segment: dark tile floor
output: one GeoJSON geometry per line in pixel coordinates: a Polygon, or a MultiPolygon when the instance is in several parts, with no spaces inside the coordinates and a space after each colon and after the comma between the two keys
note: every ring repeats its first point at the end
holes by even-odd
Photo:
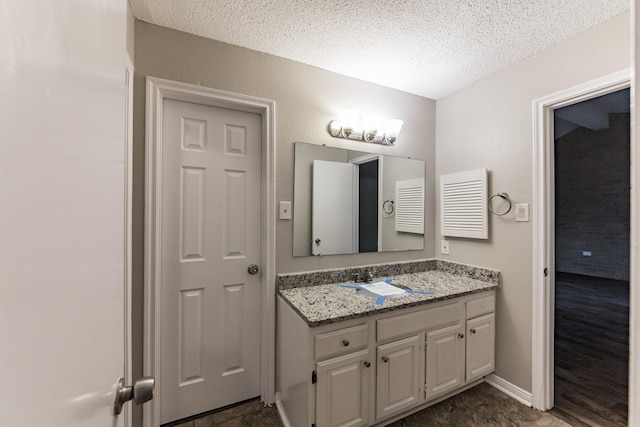
{"type": "MultiPolygon", "coordinates": [[[[473,388],[453,397],[389,425],[393,427],[463,427],[531,426],[548,427],[565,427],[570,425],[548,413],[543,413],[528,407],[509,397],[486,383],[482,383],[473,388]]],[[[197,419],[174,425],[173,427],[243,427],[247,426],[266,427],[282,427],[276,408],[263,406],[259,400],[252,400],[231,408],[210,414],[197,419]]]]}
{"type": "Polygon", "coordinates": [[[388,426],[393,427],[463,427],[531,426],[564,427],[569,425],[548,413],[544,413],[528,407],[508,396],[486,383],[482,383],[475,387],[394,423],[388,426]]]}

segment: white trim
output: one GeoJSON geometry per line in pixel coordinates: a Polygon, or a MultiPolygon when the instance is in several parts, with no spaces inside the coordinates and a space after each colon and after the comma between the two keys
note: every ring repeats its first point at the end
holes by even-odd
{"type": "Polygon", "coordinates": [[[533,250],[532,353],[532,402],[534,409],[547,410],[553,407],[553,391],[554,373],[553,369],[554,309],[554,292],[555,276],[554,254],[553,157],[553,110],[625,88],[630,86],[631,69],[627,69],[572,87],[533,101],[533,175],[533,250]],[[549,274],[547,278],[544,274],[545,267],[549,274]]]}
{"type": "Polygon", "coordinates": [[[354,253],[359,253],[359,200],[360,195],[359,190],[359,164],[351,163],[355,165],[352,170],[352,239],[352,249],[354,253]]]}
{"type": "MultiPolygon", "coordinates": [[[[378,183],[378,239],[377,243],[378,253],[383,251],[382,243],[383,237],[384,206],[384,183],[384,156],[379,154],[378,183]]],[[[393,213],[395,214],[395,210],[393,213]]]]}
{"type": "Polygon", "coordinates": [[[532,394],[521,388],[494,374],[490,374],[485,377],[485,381],[492,386],[500,391],[522,403],[527,406],[532,407],[532,394]]]}
{"type": "Polygon", "coordinates": [[[640,98],[640,92],[638,84],[637,75],[635,71],[640,64],[640,28],[638,24],[640,10],[637,0],[631,2],[631,40],[634,71],[632,77],[631,110],[631,211],[630,296],[630,347],[629,370],[629,388],[628,405],[629,411],[628,426],[640,426],[640,262],[636,261],[640,259],[640,135],[637,125],[640,121],[640,112],[636,103],[640,98]]]}
{"type": "MultiPolygon", "coordinates": [[[[133,384],[132,369],[132,330],[132,315],[133,311],[132,302],[132,221],[133,167],[133,131],[134,65],[128,53],[125,58],[125,136],[124,159],[125,173],[124,180],[125,186],[124,191],[125,195],[124,208],[124,232],[125,236],[124,259],[124,311],[124,331],[125,347],[124,374],[125,384],[133,384]]],[[[132,426],[132,404],[124,405],[123,415],[124,419],[124,427],[132,426]]]]}
{"type": "MultiPolygon", "coordinates": [[[[161,243],[157,238],[160,234],[162,194],[161,182],[162,146],[161,135],[164,98],[260,114],[262,118],[262,219],[262,289],[261,356],[261,400],[268,405],[273,404],[275,397],[275,216],[276,209],[275,196],[275,101],[147,76],[146,95],[146,141],[145,232],[144,365],[144,375],[159,377],[160,339],[159,323],[160,315],[159,282],[161,243]]],[[[144,427],[155,427],[159,426],[159,398],[156,391],[156,398],[144,406],[144,427]]]]}
{"type": "Polygon", "coordinates": [[[292,426],[286,414],[286,412],[281,400],[281,397],[280,392],[276,392],[275,397],[275,404],[279,414],[281,420],[283,425],[283,427],[292,427],[292,426]]]}

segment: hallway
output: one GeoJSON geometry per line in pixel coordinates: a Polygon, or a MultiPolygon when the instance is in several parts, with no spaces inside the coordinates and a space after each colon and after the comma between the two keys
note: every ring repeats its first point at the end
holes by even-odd
{"type": "Polygon", "coordinates": [[[628,406],[629,298],[629,282],[562,273],[557,273],[556,282],[555,359],[555,407],[550,412],[575,426],[627,426],[628,406]]]}

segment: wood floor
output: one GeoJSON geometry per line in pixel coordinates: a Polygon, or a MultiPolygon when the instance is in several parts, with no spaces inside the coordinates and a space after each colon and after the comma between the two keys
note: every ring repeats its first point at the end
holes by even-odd
{"type": "Polygon", "coordinates": [[[627,282],[561,273],[557,273],[556,284],[555,354],[555,406],[552,413],[574,426],[627,426],[628,400],[629,302],[629,283],[627,282]]]}

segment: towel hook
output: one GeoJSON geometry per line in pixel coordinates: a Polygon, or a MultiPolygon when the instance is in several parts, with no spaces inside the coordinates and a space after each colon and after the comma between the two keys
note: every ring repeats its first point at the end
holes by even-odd
{"type": "Polygon", "coordinates": [[[384,213],[388,215],[392,215],[394,211],[394,201],[392,200],[385,200],[383,204],[383,209],[384,213]]]}
{"type": "Polygon", "coordinates": [[[498,193],[489,197],[488,202],[488,210],[493,214],[499,216],[503,216],[510,212],[510,211],[512,207],[512,203],[507,193],[498,193]],[[491,206],[491,202],[495,197],[499,197],[508,203],[508,206],[505,212],[497,212],[493,210],[491,206]]]}

